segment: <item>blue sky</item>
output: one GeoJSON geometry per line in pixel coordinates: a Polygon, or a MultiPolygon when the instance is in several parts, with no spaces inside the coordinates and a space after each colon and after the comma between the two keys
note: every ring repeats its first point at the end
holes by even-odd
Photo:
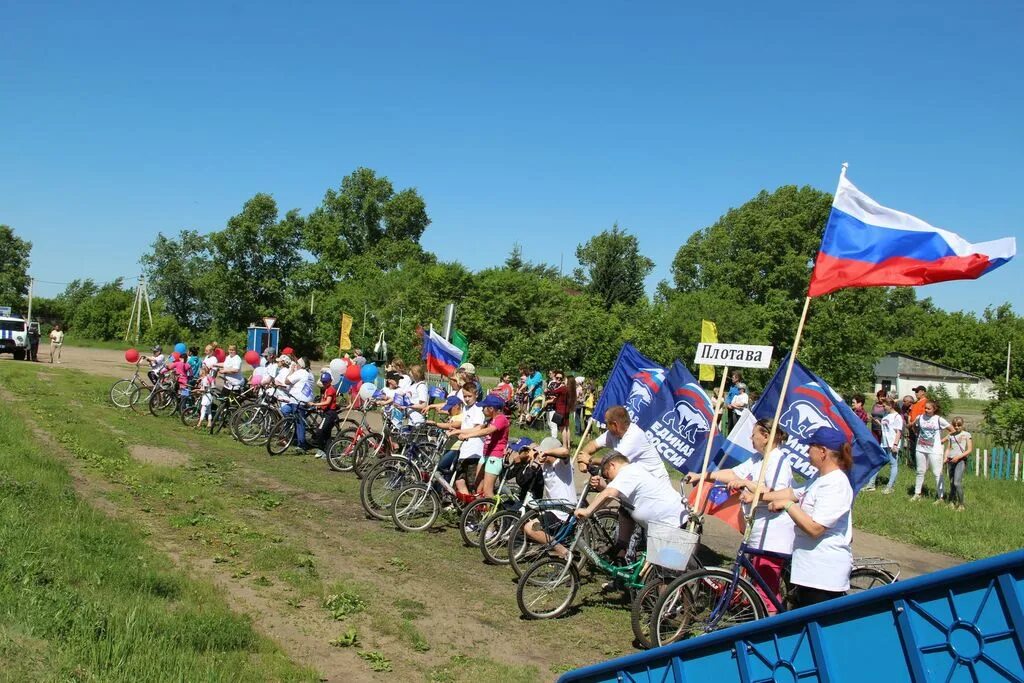
{"type": "MultiPolygon", "coordinates": [[[[616,221],[633,232],[657,265],[649,283],[669,277],[671,259],[689,235],[763,190],[794,183],[833,192],[841,161],[850,161],[849,178],[875,199],[978,241],[1024,233],[1019,173],[1024,150],[1024,95],[1022,87],[1024,4],[940,2],[734,3],[688,8],[689,3],[295,3],[8,3],[0,11],[0,220],[34,243],[31,273],[40,280],[104,279],[139,273],[138,259],[159,232],[219,229],[256,191],[273,193],[281,209],[310,210],[355,167],[367,166],[424,195],[433,223],[423,239],[425,247],[475,269],[500,263],[516,241],[528,258],[573,267],[575,246],[616,221]]],[[[945,308],[977,310],[1006,301],[1024,313],[1019,259],[980,280],[936,285],[921,291],[945,308]]],[[[38,291],[53,296],[63,287],[43,284],[38,291]]]]}

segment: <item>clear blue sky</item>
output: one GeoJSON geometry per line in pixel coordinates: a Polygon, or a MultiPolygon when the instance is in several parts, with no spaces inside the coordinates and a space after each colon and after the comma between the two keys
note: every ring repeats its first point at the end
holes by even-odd
{"type": "MultiPolygon", "coordinates": [[[[505,3],[456,2],[292,3],[6,3],[0,11],[0,220],[34,243],[31,273],[40,280],[107,279],[139,272],[138,259],[159,232],[219,229],[256,191],[273,193],[281,208],[308,211],[353,168],[367,166],[424,195],[433,223],[422,240],[427,248],[475,269],[500,263],[517,240],[528,258],[573,267],[575,246],[616,221],[639,236],[642,250],[658,264],[650,282],[669,277],[672,256],[689,235],[764,189],[799,183],[833,192],[841,161],[850,161],[850,178],[875,199],[978,241],[1024,233],[1020,170],[1024,149],[1023,6],[1020,2],[870,2],[855,3],[699,3],[505,3]]],[[[945,308],[978,310],[1007,300],[1024,313],[1020,258],[979,281],[936,285],[921,291],[945,308]]],[[[41,285],[41,294],[56,295],[60,286],[41,285]]]]}

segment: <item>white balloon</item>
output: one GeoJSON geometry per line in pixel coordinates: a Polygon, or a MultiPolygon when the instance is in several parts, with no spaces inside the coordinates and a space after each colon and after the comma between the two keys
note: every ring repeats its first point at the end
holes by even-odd
{"type": "Polygon", "coordinates": [[[329,366],[332,374],[336,375],[344,371],[346,366],[345,361],[339,358],[334,358],[336,359],[331,360],[329,366]]]}
{"type": "Polygon", "coordinates": [[[373,383],[365,382],[361,386],[359,390],[359,395],[361,399],[365,401],[371,399],[376,391],[376,387],[373,383]]]}

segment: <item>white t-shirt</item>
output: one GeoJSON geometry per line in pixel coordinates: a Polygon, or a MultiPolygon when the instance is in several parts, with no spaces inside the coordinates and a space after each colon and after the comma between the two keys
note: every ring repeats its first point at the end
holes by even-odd
{"type": "MultiPolygon", "coordinates": [[[[575,504],[577,499],[577,493],[574,482],[574,474],[569,458],[558,458],[551,464],[542,464],[542,471],[544,482],[544,498],[549,499],[565,501],[575,504]]],[[[567,513],[552,510],[556,517],[563,520],[568,517],[567,513]]]]}
{"type": "Polygon", "coordinates": [[[949,427],[949,423],[945,419],[937,415],[933,415],[930,419],[926,415],[922,415],[918,418],[917,423],[919,430],[916,449],[921,452],[941,455],[944,451],[944,447],[941,440],[941,432],[949,427]]]}
{"type": "Polygon", "coordinates": [[[904,428],[904,422],[902,416],[897,412],[889,412],[881,418],[881,430],[882,440],[881,445],[885,448],[891,450],[899,446],[899,443],[896,438],[897,434],[902,432],[904,428]]]}
{"type": "Polygon", "coordinates": [[[749,403],[749,395],[745,392],[741,392],[734,397],[732,403],[732,407],[736,412],[740,412],[748,407],[749,403]]]}
{"type": "Polygon", "coordinates": [[[402,374],[398,382],[398,389],[401,391],[405,391],[409,390],[412,386],[412,380],[410,376],[406,374],[402,374]]]}
{"type": "Polygon", "coordinates": [[[305,369],[300,368],[289,376],[287,381],[290,385],[289,393],[292,398],[301,402],[312,402],[314,399],[314,386],[315,382],[311,373],[305,369]]]}
{"type": "MultiPolygon", "coordinates": [[[[749,542],[750,547],[788,555],[793,552],[794,536],[794,523],[787,512],[770,512],[762,502],[754,514],[749,542]]],[[[791,465],[778,448],[769,453],[767,470],[765,476],[765,485],[770,490],[778,490],[791,487],[793,482],[791,465]]],[[[739,477],[751,481],[757,481],[764,458],[758,453],[753,457],[733,468],[733,473],[739,477]]],[[[742,508],[745,515],[749,514],[749,504],[743,503],[742,508]]]]}
{"type": "Polygon", "coordinates": [[[849,591],[849,577],[852,567],[852,512],[853,492],[848,477],[841,469],[817,477],[808,485],[799,506],[816,522],[827,528],[820,537],[814,539],[798,528],[796,529],[791,569],[791,579],[794,584],[829,591],[849,591]]]}
{"type": "Polygon", "coordinates": [[[153,371],[159,372],[164,366],[166,361],[165,356],[161,353],[156,356],[152,357],[151,362],[151,367],[153,371]]]}
{"type": "Polygon", "coordinates": [[[57,346],[62,345],[64,334],[63,330],[52,330],[49,336],[51,341],[57,346]]]}
{"type": "MultiPolygon", "coordinates": [[[[428,388],[426,382],[418,382],[409,388],[408,393],[412,405],[429,404],[429,397],[428,388]]],[[[409,421],[411,425],[418,425],[426,421],[424,414],[416,410],[409,410],[409,421]]]]}
{"type": "Polygon", "coordinates": [[[680,494],[673,487],[668,478],[653,475],[639,463],[632,463],[622,467],[615,478],[609,483],[609,487],[619,492],[619,499],[633,505],[633,510],[630,514],[635,521],[645,527],[652,521],[675,526],[681,526],[685,520],[687,512],[682,502],[680,494]]]}
{"type": "Polygon", "coordinates": [[[236,354],[233,356],[226,356],[223,366],[223,372],[222,376],[225,386],[232,388],[236,388],[241,387],[244,383],[244,377],[241,372],[241,368],[242,358],[236,354]]]}
{"type": "Polygon", "coordinates": [[[291,371],[289,367],[281,366],[276,372],[274,379],[275,384],[277,388],[274,395],[281,401],[287,403],[292,403],[296,401],[289,393],[287,389],[288,385],[288,381],[291,371]]]}
{"type": "MultiPolygon", "coordinates": [[[[486,419],[483,410],[477,403],[471,407],[464,410],[461,429],[466,430],[475,429],[485,425],[486,419]]],[[[459,460],[464,460],[473,457],[477,458],[482,457],[484,449],[484,437],[474,437],[465,440],[460,450],[459,460]]]]}
{"type": "Polygon", "coordinates": [[[598,446],[612,448],[627,458],[630,462],[639,464],[653,475],[668,480],[668,473],[660,457],[647,438],[646,434],[639,426],[631,423],[620,439],[608,432],[604,432],[595,440],[598,446]]]}
{"type": "Polygon", "coordinates": [[[212,370],[217,368],[219,363],[215,355],[212,354],[205,357],[203,361],[203,364],[212,370]]]}

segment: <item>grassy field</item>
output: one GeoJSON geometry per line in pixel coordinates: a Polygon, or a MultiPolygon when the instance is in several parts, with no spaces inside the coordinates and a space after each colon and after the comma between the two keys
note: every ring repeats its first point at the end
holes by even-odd
{"type": "MultiPolygon", "coordinates": [[[[174,419],[159,419],[113,408],[105,396],[111,380],[71,370],[0,362],[6,428],[20,433],[14,452],[30,449],[39,467],[64,481],[63,491],[29,505],[8,502],[27,517],[5,522],[5,531],[38,528],[49,519],[60,529],[68,518],[91,520],[135,541],[122,552],[113,552],[93,534],[83,541],[97,550],[106,570],[86,568],[66,580],[80,591],[107,590],[107,576],[122,572],[125,584],[115,584],[125,604],[165,599],[134,573],[159,569],[176,592],[163,618],[185,619],[189,605],[201,606],[196,623],[220,614],[225,626],[197,628],[195,636],[178,633],[177,648],[158,646],[177,664],[163,664],[142,644],[131,644],[132,660],[166,667],[167,675],[125,674],[125,679],[233,680],[288,679],[312,676],[303,665],[335,680],[374,680],[391,672],[402,679],[454,683],[488,677],[504,681],[550,680],[555,673],[631,651],[628,606],[602,593],[600,577],[586,579],[572,619],[524,623],[515,604],[515,585],[510,570],[483,565],[478,550],[464,548],[451,525],[428,534],[402,534],[389,525],[364,519],[358,500],[358,479],[329,472],[322,461],[296,456],[269,457],[263,449],[249,449],[225,437],[193,432],[174,419]],[[257,630],[271,635],[291,661],[255,634],[244,617],[231,616],[224,604],[251,615],[257,630]],[[235,666],[232,647],[250,664],[235,666]],[[115,522],[90,508],[90,504],[119,519],[115,522]]],[[[28,680],[60,678],[63,671],[92,671],[90,648],[102,647],[99,632],[81,630],[81,643],[53,642],[36,632],[31,615],[14,610],[9,599],[3,614],[2,659],[24,668],[28,680]],[[61,653],[32,660],[25,652],[61,653]]],[[[82,553],[67,537],[56,536],[44,546],[34,545],[35,561],[70,571],[62,560],[82,553]]],[[[130,611],[112,613],[142,633],[162,633],[160,608],[130,611]]],[[[9,477],[32,491],[41,475],[25,472],[9,477]]],[[[83,680],[118,680],[118,676],[84,673],[83,680]]],[[[71,612],[90,601],[75,599],[71,612]]]]}
{"type": "Polygon", "coordinates": [[[0,415],[0,441],[5,447],[0,463],[0,676],[3,680],[134,681],[181,680],[195,681],[318,680],[312,671],[293,665],[270,641],[258,635],[248,619],[233,612],[209,584],[190,579],[146,545],[140,528],[110,519],[76,496],[69,473],[15,414],[6,408],[0,415]]]}

